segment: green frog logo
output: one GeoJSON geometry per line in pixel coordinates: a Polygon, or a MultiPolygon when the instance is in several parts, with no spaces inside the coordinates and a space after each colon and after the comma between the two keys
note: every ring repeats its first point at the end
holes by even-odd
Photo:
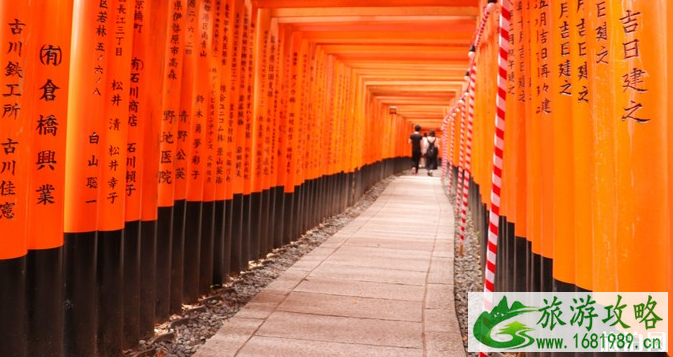
{"type": "Polygon", "coordinates": [[[490,313],[485,311],[479,316],[473,327],[473,332],[476,339],[487,346],[498,349],[515,349],[527,347],[533,343],[535,340],[526,333],[532,331],[533,329],[516,320],[503,326],[497,326],[502,323],[516,316],[526,313],[538,311],[538,308],[525,306],[518,301],[514,301],[511,307],[508,305],[506,297],[503,297],[497,306],[494,307],[490,313]],[[508,336],[511,338],[499,338],[495,340],[492,335],[495,331],[495,335],[501,335],[508,336]]]}

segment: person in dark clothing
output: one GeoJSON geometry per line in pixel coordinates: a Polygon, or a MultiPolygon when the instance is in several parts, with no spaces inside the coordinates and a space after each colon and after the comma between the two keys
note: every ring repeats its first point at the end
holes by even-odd
{"type": "Polygon", "coordinates": [[[421,143],[423,137],[420,133],[421,128],[420,125],[415,125],[414,130],[415,130],[410,136],[409,142],[412,147],[412,159],[414,171],[413,172],[414,175],[418,174],[420,159],[422,154],[421,143]]]}
{"type": "Polygon", "coordinates": [[[440,147],[439,146],[439,139],[435,135],[435,131],[431,130],[428,137],[425,141],[425,146],[424,150],[426,153],[426,158],[425,167],[427,171],[428,176],[433,176],[433,170],[436,170],[438,165],[437,160],[440,147]]]}

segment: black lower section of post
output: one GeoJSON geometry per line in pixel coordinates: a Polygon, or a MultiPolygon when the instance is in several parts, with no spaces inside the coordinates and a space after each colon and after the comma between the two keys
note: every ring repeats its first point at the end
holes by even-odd
{"type": "Polygon", "coordinates": [[[283,217],[284,221],[283,234],[283,244],[287,244],[291,242],[294,238],[293,234],[294,232],[294,207],[295,193],[285,192],[284,195],[284,202],[283,209],[284,213],[283,217]]]}
{"type": "MultiPolygon", "coordinates": [[[[28,356],[39,356],[58,357],[63,356],[63,299],[64,295],[63,284],[63,247],[48,249],[28,251],[26,263],[26,278],[28,310],[28,356]]],[[[4,303],[0,306],[11,306],[4,303]]],[[[0,319],[4,324],[5,319],[0,319]]],[[[5,278],[0,276],[0,280],[5,278]]],[[[0,355],[4,355],[0,350],[0,355]]]]}
{"type": "Polygon", "coordinates": [[[305,183],[301,185],[295,186],[295,202],[294,209],[293,213],[294,217],[292,224],[294,226],[293,233],[293,241],[297,239],[303,231],[303,223],[304,219],[303,214],[304,209],[305,189],[305,183]]]}
{"type": "Polygon", "coordinates": [[[231,268],[230,270],[232,275],[237,275],[242,270],[243,264],[242,252],[243,222],[243,194],[236,194],[233,196],[232,215],[232,229],[231,252],[231,268]]]}
{"type": "Polygon", "coordinates": [[[554,292],[575,292],[576,287],[572,284],[564,282],[554,279],[554,292]]]}
{"type": "Polygon", "coordinates": [[[155,322],[162,322],[168,320],[170,313],[171,272],[172,244],[173,206],[158,208],[156,256],[156,295],[155,322]]]}
{"type": "Polygon", "coordinates": [[[215,225],[214,230],[213,253],[212,276],[213,286],[220,286],[225,280],[226,275],[223,270],[224,247],[225,233],[225,200],[214,201],[214,223],[215,225]]]}
{"type": "Polygon", "coordinates": [[[184,254],[184,270],[183,293],[183,301],[191,303],[198,301],[199,291],[199,272],[201,232],[202,206],[202,201],[187,201],[186,208],[184,254]]]}
{"type": "Polygon", "coordinates": [[[12,259],[0,260],[0,356],[27,356],[27,335],[26,296],[26,256],[12,259]]]}
{"type": "Polygon", "coordinates": [[[141,338],[148,338],[154,334],[155,311],[156,299],[156,266],[157,261],[156,257],[157,245],[157,221],[141,221],[141,251],[140,274],[140,301],[139,332],[141,338]]]}
{"type": "Polygon", "coordinates": [[[233,199],[225,200],[224,209],[224,237],[222,265],[222,271],[225,278],[231,275],[232,260],[232,256],[233,222],[233,199]]]}
{"type": "Polygon", "coordinates": [[[64,302],[64,356],[92,356],[96,354],[97,308],[97,283],[96,279],[97,255],[97,232],[87,232],[85,233],[65,233],[64,240],[65,295],[64,302]]]}
{"type": "Polygon", "coordinates": [[[252,252],[251,249],[251,236],[250,232],[251,220],[251,198],[250,194],[243,195],[242,217],[241,240],[242,244],[241,246],[242,254],[240,271],[247,270],[248,266],[248,263],[251,259],[252,252]]]}
{"type": "Polygon", "coordinates": [[[262,221],[262,213],[261,209],[262,203],[262,196],[261,192],[254,192],[250,194],[250,255],[249,260],[256,260],[260,258],[261,247],[262,245],[261,239],[262,221]]]}
{"type": "Polygon", "coordinates": [[[553,263],[552,259],[541,256],[540,259],[541,282],[540,287],[542,292],[551,292],[553,289],[553,263]]]}
{"type": "Polygon", "coordinates": [[[170,314],[178,314],[182,312],[183,292],[184,266],[184,249],[185,231],[186,209],[186,200],[174,200],[173,215],[171,253],[171,272],[170,295],[170,314]]]}
{"type": "Polygon", "coordinates": [[[521,292],[526,291],[526,247],[528,243],[524,237],[520,237],[516,236],[514,240],[514,291],[521,292]]]}
{"type": "Polygon", "coordinates": [[[266,254],[270,253],[274,248],[275,224],[275,192],[273,188],[266,189],[267,196],[266,209],[267,220],[265,233],[266,241],[266,254]]]}
{"type": "Polygon", "coordinates": [[[269,189],[263,190],[260,194],[260,206],[259,213],[260,211],[259,226],[259,251],[258,258],[263,259],[271,250],[271,245],[269,245],[269,232],[270,210],[270,205],[269,205],[271,197],[269,189]]]}
{"type": "Polygon", "coordinates": [[[141,247],[140,243],[141,225],[141,221],[135,221],[131,222],[126,222],[124,230],[123,255],[123,336],[123,346],[125,350],[134,347],[138,342],[140,338],[140,269],[141,247]]]}
{"type": "Polygon", "coordinates": [[[97,356],[121,356],[123,348],[123,292],[124,288],[123,279],[123,266],[122,259],[124,230],[115,231],[99,231],[97,251],[98,256],[97,269],[98,296],[97,341],[97,356]]]}
{"type": "Polygon", "coordinates": [[[285,225],[285,215],[284,213],[286,196],[284,192],[283,186],[273,187],[274,195],[274,228],[272,232],[273,236],[273,248],[280,248],[283,244],[285,225]]]}
{"type": "Polygon", "coordinates": [[[531,256],[530,277],[531,281],[530,286],[530,292],[538,292],[542,291],[541,288],[541,273],[540,269],[541,265],[541,256],[538,254],[531,251],[530,256],[531,256]]]}
{"type": "Polygon", "coordinates": [[[199,293],[204,294],[208,293],[213,282],[213,256],[215,229],[215,204],[214,200],[209,202],[203,202],[202,207],[202,226],[200,246],[200,261],[199,265],[200,269],[199,276],[199,293]]]}

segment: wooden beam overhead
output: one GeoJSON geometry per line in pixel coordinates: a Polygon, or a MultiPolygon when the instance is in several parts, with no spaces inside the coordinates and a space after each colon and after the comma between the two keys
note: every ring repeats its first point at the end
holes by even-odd
{"type": "Polygon", "coordinates": [[[318,55],[347,67],[358,82],[375,101],[383,105],[396,106],[398,114],[407,121],[421,123],[426,128],[438,129],[445,114],[452,101],[464,90],[464,75],[468,65],[468,51],[476,29],[480,0],[251,0],[256,8],[268,9],[269,16],[287,33],[292,33],[312,45],[318,55]]]}
{"type": "Polygon", "coordinates": [[[290,16],[277,18],[278,23],[287,24],[317,24],[321,23],[326,24],[339,24],[366,23],[370,24],[383,23],[412,23],[425,22],[441,24],[458,24],[463,25],[470,24],[474,27],[475,17],[471,16],[463,16],[447,15],[439,16],[435,14],[429,15],[390,15],[386,16],[376,15],[361,15],[339,16],[290,16]]]}
{"type": "Polygon", "coordinates": [[[337,8],[343,7],[352,8],[363,7],[366,3],[366,7],[381,7],[385,8],[392,7],[415,7],[420,6],[424,7],[428,6],[433,7],[448,7],[452,8],[459,7],[476,7],[480,0],[368,0],[364,1],[360,0],[253,0],[253,5],[259,8],[337,8]]]}

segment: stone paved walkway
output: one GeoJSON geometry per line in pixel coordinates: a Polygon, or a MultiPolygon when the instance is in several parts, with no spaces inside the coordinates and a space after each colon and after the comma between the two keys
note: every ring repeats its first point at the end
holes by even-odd
{"type": "Polygon", "coordinates": [[[439,178],[419,175],[398,177],[391,183],[374,204],[353,221],[295,264],[261,292],[218,331],[194,356],[199,357],[224,356],[465,356],[453,301],[453,218],[449,201],[442,192],[439,178]]]}

